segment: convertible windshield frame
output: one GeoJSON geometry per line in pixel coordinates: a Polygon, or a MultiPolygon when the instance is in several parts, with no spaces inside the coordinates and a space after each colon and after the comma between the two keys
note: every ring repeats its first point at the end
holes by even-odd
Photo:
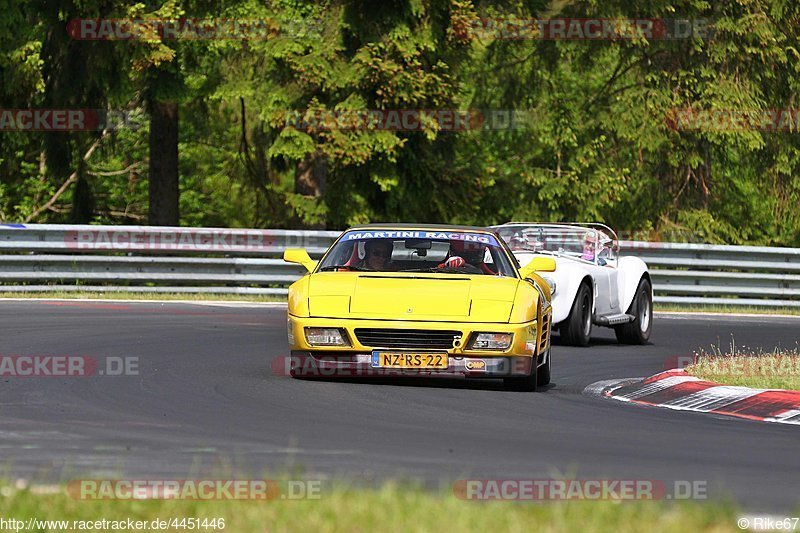
{"type": "Polygon", "coordinates": [[[568,258],[592,264],[615,265],[618,258],[619,245],[616,233],[606,225],[598,223],[510,223],[492,227],[513,253],[523,252],[549,255],[568,258]],[[593,234],[595,242],[588,244],[585,239],[588,234],[593,234]]]}

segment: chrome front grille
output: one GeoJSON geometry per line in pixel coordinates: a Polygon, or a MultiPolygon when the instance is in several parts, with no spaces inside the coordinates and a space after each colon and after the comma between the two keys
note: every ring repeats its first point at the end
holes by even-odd
{"type": "Polygon", "coordinates": [[[458,331],[446,330],[420,330],[396,329],[357,328],[355,334],[360,344],[372,348],[422,349],[439,350],[451,349],[456,338],[460,338],[462,334],[458,331]]]}

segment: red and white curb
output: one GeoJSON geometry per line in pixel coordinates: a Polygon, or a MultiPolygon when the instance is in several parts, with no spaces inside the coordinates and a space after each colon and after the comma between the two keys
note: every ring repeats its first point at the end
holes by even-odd
{"type": "Polygon", "coordinates": [[[591,394],[598,394],[604,397],[625,402],[666,408],[677,410],[717,414],[767,422],[800,425],[800,391],[794,391],[774,389],[759,389],[737,386],[728,386],[708,381],[689,375],[683,369],[675,369],[660,373],[645,379],[598,382],[587,387],[586,391],[591,394]]]}

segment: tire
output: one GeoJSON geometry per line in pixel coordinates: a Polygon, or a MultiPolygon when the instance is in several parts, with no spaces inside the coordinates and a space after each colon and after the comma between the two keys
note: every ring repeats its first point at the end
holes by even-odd
{"type": "Polygon", "coordinates": [[[538,374],[536,366],[536,359],[532,359],[532,368],[527,376],[503,378],[504,388],[509,391],[528,392],[536,392],[538,383],[538,374]]]}
{"type": "Polygon", "coordinates": [[[590,286],[586,283],[582,283],[577,293],[570,312],[568,316],[559,329],[561,338],[564,344],[576,346],[588,346],[591,337],[592,325],[592,295],[590,286]]]}
{"type": "Polygon", "coordinates": [[[649,339],[652,327],[652,289],[650,281],[646,278],[643,278],[638,285],[636,293],[630,307],[627,312],[635,316],[634,321],[614,327],[616,335],[619,342],[627,344],[645,344],[649,339]]]}
{"type": "Polygon", "coordinates": [[[537,386],[540,387],[548,385],[551,381],[551,350],[549,347],[547,353],[545,354],[546,362],[542,365],[538,367],[537,372],[537,386]]]}
{"type": "Polygon", "coordinates": [[[536,367],[535,363],[528,376],[504,378],[504,386],[507,390],[529,392],[536,392],[538,388],[549,384],[551,380],[551,364],[550,351],[549,348],[545,358],[545,363],[540,366],[536,367]]]}

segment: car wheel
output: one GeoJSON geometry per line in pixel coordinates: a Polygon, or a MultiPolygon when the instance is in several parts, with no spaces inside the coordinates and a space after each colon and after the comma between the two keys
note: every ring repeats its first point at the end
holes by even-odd
{"type": "Polygon", "coordinates": [[[538,380],[538,372],[536,366],[536,359],[532,359],[531,370],[527,376],[503,378],[504,386],[507,390],[525,392],[534,392],[537,390],[538,380]]]}
{"type": "Polygon", "coordinates": [[[643,344],[647,342],[650,336],[652,325],[652,309],[653,305],[651,284],[648,279],[643,278],[638,285],[636,294],[627,314],[632,314],[635,318],[632,322],[616,326],[615,331],[618,341],[628,344],[643,344]]]}
{"type": "Polygon", "coordinates": [[[588,284],[584,283],[579,288],[570,313],[560,329],[560,334],[563,341],[566,345],[583,346],[587,346],[591,337],[592,325],[592,298],[591,289],[588,284]]]}
{"type": "Polygon", "coordinates": [[[549,348],[545,355],[545,363],[538,367],[537,372],[537,386],[541,387],[549,384],[551,380],[551,349],[549,348]]]}

